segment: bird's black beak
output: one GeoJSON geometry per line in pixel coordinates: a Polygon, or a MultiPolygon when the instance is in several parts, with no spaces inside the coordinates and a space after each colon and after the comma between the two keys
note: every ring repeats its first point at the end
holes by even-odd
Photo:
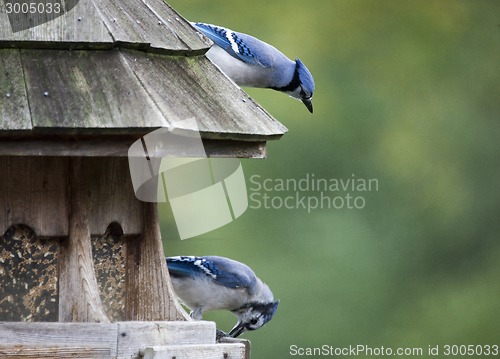
{"type": "Polygon", "coordinates": [[[303,99],[302,100],[302,101],[309,111],[311,113],[313,113],[313,109],[312,102],[311,98],[305,98],[303,99]]]}
{"type": "Polygon", "coordinates": [[[241,335],[245,330],[245,324],[239,321],[238,322],[231,330],[228,334],[232,337],[235,338],[241,335]]]}

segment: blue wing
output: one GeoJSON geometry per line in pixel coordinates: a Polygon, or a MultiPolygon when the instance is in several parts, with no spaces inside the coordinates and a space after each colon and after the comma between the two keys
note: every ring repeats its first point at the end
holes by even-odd
{"type": "Polygon", "coordinates": [[[207,257],[181,256],[179,257],[168,257],[166,260],[168,268],[170,274],[175,276],[196,278],[195,277],[204,276],[223,286],[231,288],[246,288],[255,282],[255,275],[252,270],[243,264],[226,258],[213,256],[207,257]]]}
{"type": "Polygon", "coordinates": [[[257,56],[255,52],[252,50],[252,46],[259,44],[264,44],[259,40],[249,35],[234,32],[234,31],[221,27],[209,24],[199,23],[192,23],[196,28],[216,44],[235,58],[250,64],[259,64],[265,66],[270,66],[267,59],[257,56]]]}

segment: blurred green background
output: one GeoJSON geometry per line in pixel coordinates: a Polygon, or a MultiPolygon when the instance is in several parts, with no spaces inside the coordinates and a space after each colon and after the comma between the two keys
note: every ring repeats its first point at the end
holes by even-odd
{"type": "MultiPolygon", "coordinates": [[[[209,22],[253,35],[274,45],[291,58],[300,57],[315,76],[314,115],[309,114],[303,104],[271,90],[246,89],[252,96],[290,130],[280,141],[269,142],[267,160],[242,160],[250,196],[253,192],[250,176],[299,180],[308,174],[327,179],[378,179],[378,191],[356,192],[365,199],[364,209],[268,209],[248,209],[239,219],[220,229],[198,237],[180,241],[169,208],[161,208],[163,238],[167,255],[224,255],[247,263],[272,289],[281,302],[275,318],[260,330],[243,335],[252,341],[252,358],[290,358],[290,345],[302,347],[329,345],[337,347],[364,344],[374,347],[422,347],[449,344],[500,344],[500,1],[424,1],[326,0],[322,1],[274,0],[234,1],[172,0],[167,2],[188,20],[209,22]]],[[[212,313],[204,318],[217,321],[220,328],[228,331],[236,320],[232,313],[212,313]]],[[[295,195],[273,192],[271,196],[295,195]]],[[[304,194],[318,196],[317,191],[304,194]]]]}

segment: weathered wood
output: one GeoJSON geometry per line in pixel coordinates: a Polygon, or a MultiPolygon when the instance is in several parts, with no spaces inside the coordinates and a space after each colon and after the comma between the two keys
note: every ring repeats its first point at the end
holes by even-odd
{"type": "Polygon", "coordinates": [[[203,321],[186,321],[182,322],[118,322],[118,357],[129,358],[139,357],[139,354],[144,352],[144,350],[147,346],[194,345],[206,345],[215,343],[215,323],[203,321]]]}
{"type": "Polygon", "coordinates": [[[162,359],[166,358],[185,359],[246,359],[245,345],[241,344],[208,344],[204,345],[176,345],[164,346],[148,347],[144,352],[144,359],[162,359]]]}
{"type": "Polygon", "coordinates": [[[97,128],[136,127],[134,128],[168,126],[168,122],[123,60],[119,50],[101,51],[63,51],[21,50],[21,56],[23,62],[33,126],[41,128],[58,127],[74,129],[97,128]]]}
{"type": "MultiPolygon", "coordinates": [[[[212,45],[212,41],[205,37],[199,35],[197,31],[192,32],[194,29],[191,24],[163,0],[150,0],[146,1],[142,0],[145,5],[156,15],[160,22],[168,28],[165,32],[169,32],[169,37],[175,34],[176,40],[181,42],[190,49],[189,55],[204,54],[212,45]]],[[[162,48],[166,47],[164,39],[160,38],[159,45],[156,41],[151,43],[151,48],[155,50],[158,48],[158,45],[162,48]]]]}
{"type": "Polygon", "coordinates": [[[8,71],[0,71],[0,130],[10,129],[11,130],[24,130],[32,128],[22,67],[19,50],[15,49],[0,49],[0,69],[8,69],[8,71]]]}
{"type": "Polygon", "coordinates": [[[244,359],[250,359],[251,346],[251,342],[249,340],[230,337],[222,337],[219,341],[219,343],[226,344],[241,344],[244,346],[245,354],[244,359]]]}
{"type": "Polygon", "coordinates": [[[229,358],[248,359],[248,350],[247,341],[235,340],[220,344],[215,344],[215,323],[202,321],[185,321],[181,322],[122,322],[105,324],[101,323],[40,323],[0,322],[0,356],[31,358],[64,358],[69,357],[84,358],[105,358],[126,359],[147,357],[154,358],[183,358],[194,359],[229,358]],[[53,356],[50,355],[49,349],[53,349],[53,356]],[[69,356],[72,349],[75,356],[69,356]]]}
{"type": "Polygon", "coordinates": [[[173,289],[171,285],[167,268],[162,244],[156,203],[142,202],[144,225],[141,235],[136,239],[127,241],[126,280],[126,289],[125,314],[127,320],[184,320],[188,318],[186,314],[177,301],[173,294],[173,289]]]}
{"type": "Polygon", "coordinates": [[[88,209],[88,222],[91,235],[103,235],[110,223],[117,222],[122,228],[124,234],[129,235],[142,233],[144,225],[144,218],[142,210],[142,204],[135,196],[130,175],[127,158],[85,157],[78,160],[82,165],[81,179],[78,185],[78,193],[85,193],[84,200],[88,209]]]}
{"type": "MultiPolygon", "coordinates": [[[[69,182],[68,173],[68,158],[60,157],[6,157],[0,156],[0,231],[4,231],[13,224],[22,223],[31,227],[38,235],[43,237],[54,236],[59,237],[68,235],[68,221],[63,219],[68,218],[68,203],[69,199],[67,188],[69,182]]],[[[121,224],[125,234],[137,234],[141,233],[143,226],[142,206],[135,196],[131,182],[127,158],[109,158],[98,157],[84,159],[84,169],[81,175],[85,178],[80,181],[81,190],[89,193],[87,199],[91,214],[88,219],[91,235],[103,235],[109,223],[116,222],[121,224]]]]}
{"type": "Polygon", "coordinates": [[[202,37],[191,27],[189,23],[161,0],[144,1],[140,0],[131,0],[127,2],[94,0],[52,0],[50,4],[61,4],[61,16],[57,16],[55,11],[50,12],[7,14],[5,3],[13,1],[0,2],[0,46],[28,48],[42,47],[47,48],[84,49],[82,48],[106,49],[117,45],[156,51],[164,53],[193,54],[201,54],[207,51],[211,44],[207,39],[202,37]],[[11,26],[10,18],[14,19],[14,27],[11,26]]]}
{"type": "MultiPolygon", "coordinates": [[[[100,157],[123,157],[128,155],[128,149],[136,140],[140,138],[140,135],[124,135],[118,136],[94,135],[81,138],[77,137],[59,136],[60,137],[48,136],[44,139],[14,138],[0,137],[0,156],[77,156],[100,157]]],[[[205,139],[203,142],[207,156],[214,157],[266,158],[266,142],[232,141],[234,140],[211,140],[205,139]]],[[[141,131],[144,136],[151,130],[141,131]]],[[[206,134],[202,133],[202,137],[206,134]]],[[[171,152],[175,152],[174,148],[171,152]]]]}
{"type": "MultiPolygon", "coordinates": [[[[119,141],[94,150],[92,144],[54,142],[46,136],[103,135],[127,136],[133,133],[146,133],[159,127],[167,127],[174,121],[196,117],[203,139],[260,142],[252,147],[238,146],[236,156],[262,158],[266,154],[261,144],[266,141],[279,139],[287,130],[224,75],[203,55],[211,43],[162,0],[54,0],[65,4],[69,11],[45,23],[14,33],[4,6],[7,0],[0,5],[0,154],[35,155],[86,155],[87,151],[93,155],[113,155],[117,152],[125,153],[123,143],[119,141]],[[20,139],[12,135],[24,137],[23,142],[15,142],[20,139]]],[[[230,147],[214,147],[214,156],[232,156],[230,147]]],[[[33,25],[30,13],[20,20],[25,26],[33,25]]]]}
{"type": "Polygon", "coordinates": [[[173,289],[170,281],[165,259],[161,238],[156,203],[143,203],[144,215],[148,220],[144,222],[144,229],[142,235],[136,240],[127,241],[127,259],[126,268],[127,278],[126,316],[127,320],[140,321],[145,320],[149,321],[166,320],[185,320],[189,318],[173,295],[173,289]]]}
{"type": "Polygon", "coordinates": [[[83,180],[86,178],[83,160],[79,158],[72,158],[70,165],[70,199],[69,236],[68,240],[62,243],[60,263],[59,288],[59,322],[108,322],[100,297],[93,263],[89,224],[90,209],[87,198],[88,192],[84,190],[83,180]]]}
{"type": "Polygon", "coordinates": [[[255,140],[278,139],[288,130],[275,120],[260,106],[216,68],[206,57],[188,58],[177,57],[173,58],[151,54],[141,55],[133,51],[122,51],[123,56],[141,83],[147,84],[154,83],[156,86],[146,86],[145,89],[170,123],[193,118],[197,121],[199,131],[203,133],[203,137],[212,139],[255,140]],[[217,84],[215,93],[213,85],[217,84]]]}
{"type": "Polygon", "coordinates": [[[128,50],[92,51],[63,51],[21,50],[21,54],[31,117],[32,126],[46,134],[54,133],[71,135],[77,133],[81,134],[92,129],[101,129],[103,133],[120,135],[132,131],[167,127],[173,122],[193,118],[197,120],[199,130],[205,139],[261,141],[280,138],[287,130],[228,79],[203,55],[195,58],[169,57],[128,50]],[[219,91],[213,92],[215,83],[219,91]]]}
{"type": "Polygon", "coordinates": [[[81,344],[78,346],[61,346],[56,343],[43,343],[45,344],[31,346],[15,344],[11,345],[4,345],[0,344],[0,357],[3,359],[16,359],[20,358],[31,359],[53,358],[62,359],[67,358],[69,359],[76,358],[89,359],[87,358],[98,359],[112,359],[110,347],[101,347],[90,344],[81,344]]]}
{"type": "MultiPolygon", "coordinates": [[[[0,322],[0,348],[12,350],[17,346],[19,348],[40,348],[40,353],[46,353],[47,347],[59,347],[62,352],[66,348],[93,348],[101,352],[105,349],[111,354],[106,357],[116,356],[117,330],[117,324],[89,323],[48,323],[34,322],[30,323],[26,322],[0,322]]],[[[33,352],[33,358],[36,358],[36,352],[33,352]]]]}
{"type": "MultiPolygon", "coordinates": [[[[26,134],[17,136],[4,131],[3,135],[0,130],[0,156],[57,156],[66,157],[70,156],[75,157],[120,157],[127,156],[130,145],[140,138],[140,134],[134,135],[105,135],[104,133],[85,136],[56,136],[48,134],[43,138],[29,138],[26,134]]],[[[145,134],[145,130],[140,133],[145,134]]]]}
{"type": "Polygon", "coordinates": [[[53,157],[36,158],[32,157],[0,157],[0,232],[4,232],[10,225],[21,223],[29,226],[40,236],[63,236],[68,234],[68,221],[63,219],[68,217],[67,171],[68,167],[68,159],[53,157]]]}
{"type": "Polygon", "coordinates": [[[114,42],[98,12],[91,1],[85,0],[80,1],[70,0],[52,0],[51,4],[64,4],[61,9],[62,16],[56,16],[56,12],[27,13],[7,14],[4,1],[0,3],[0,46],[13,47],[77,48],[110,48],[114,42]],[[15,18],[15,29],[10,25],[9,16],[15,18]],[[66,12],[62,11],[68,6],[71,8],[66,12]]]}
{"type": "Polygon", "coordinates": [[[200,54],[206,52],[211,43],[201,37],[192,29],[187,30],[189,25],[185,19],[181,18],[168,6],[162,1],[155,0],[151,1],[133,0],[128,1],[112,0],[92,0],[99,10],[103,20],[117,42],[127,46],[146,50],[150,47],[158,52],[169,53],[177,52],[181,54],[196,53],[200,54]]]}

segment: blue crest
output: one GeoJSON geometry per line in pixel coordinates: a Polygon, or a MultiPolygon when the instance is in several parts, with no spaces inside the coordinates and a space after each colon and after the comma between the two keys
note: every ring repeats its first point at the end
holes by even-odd
{"type": "Polygon", "coordinates": [[[299,79],[303,89],[308,97],[312,97],[313,94],[315,89],[315,85],[313,77],[311,73],[307,68],[302,62],[301,60],[297,58],[296,61],[297,66],[297,70],[299,77],[299,79]]]}

